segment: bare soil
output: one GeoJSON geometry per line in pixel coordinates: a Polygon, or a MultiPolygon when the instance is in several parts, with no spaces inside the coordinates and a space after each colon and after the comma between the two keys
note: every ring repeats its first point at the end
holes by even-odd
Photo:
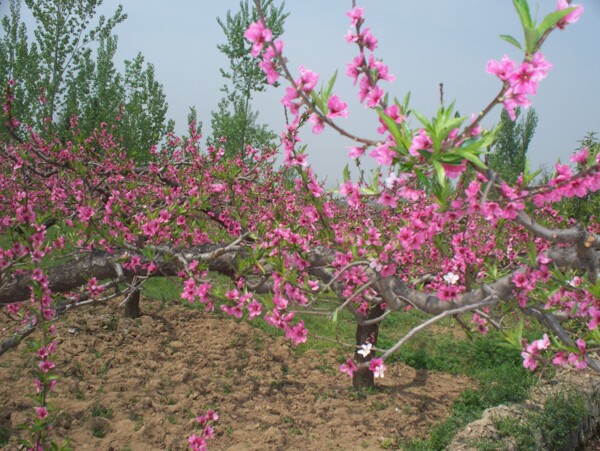
{"type": "MultiPolygon", "coordinates": [[[[248,324],[176,305],[167,305],[143,299],[142,308],[146,314],[135,320],[123,319],[116,304],[79,309],[68,314],[58,324],[59,347],[57,368],[61,376],[51,402],[60,414],[54,433],[58,443],[67,438],[72,449],[125,450],[144,450],[185,449],[188,436],[197,431],[194,418],[210,407],[217,410],[220,417],[215,426],[217,438],[208,444],[212,450],[374,450],[387,448],[403,438],[425,436],[433,425],[444,420],[454,399],[472,383],[466,378],[413,369],[401,364],[392,365],[374,393],[362,394],[352,391],[350,379],[337,370],[344,352],[333,350],[296,352],[284,338],[275,338],[248,324]]],[[[25,395],[33,390],[30,370],[35,363],[23,344],[0,358],[0,426],[14,430],[32,411],[32,401],[25,395]]],[[[6,449],[15,449],[16,439],[14,433],[6,449]]],[[[14,326],[0,322],[0,330],[14,326]]]]}

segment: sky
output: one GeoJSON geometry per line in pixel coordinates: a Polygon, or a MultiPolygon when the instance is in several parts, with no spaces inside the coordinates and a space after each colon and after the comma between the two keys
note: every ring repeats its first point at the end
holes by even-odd
{"type": "MultiPolygon", "coordinates": [[[[487,61],[507,54],[514,59],[522,58],[519,50],[499,38],[499,34],[510,34],[522,41],[522,30],[511,0],[357,0],[358,5],[366,8],[365,23],[379,41],[375,56],[383,59],[395,76],[395,83],[382,83],[382,87],[401,100],[411,91],[411,106],[426,116],[433,117],[439,106],[439,84],[443,82],[445,102],[456,100],[456,107],[462,116],[480,112],[498,92],[501,82],[484,71],[487,61]]],[[[129,18],[114,29],[119,38],[117,61],[132,59],[139,51],[155,66],[156,78],[163,84],[169,106],[168,116],[176,121],[178,132],[183,133],[190,105],[196,107],[207,137],[210,133],[210,112],[217,109],[223,83],[218,68],[227,68],[229,62],[215,47],[225,39],[216,19],[238,10],[240,0],[104,0],[100,13],[110,15],[121,3],[129,18]]],[[[539,118],[538,127],[529,151],[532,168],[541,165],[551,166],[559,159],[566,161],[586,133],[600,130],[600,0],[579,0],[586,10],[579,22],[551,35],[541,51],[554,67],[540,85],[533,104],[539,118]]],[[[341,126],[361,136],[377,139],[377,116],[358,102],[356,89],[346,74],[346,65],[356,54],[356,48],[346,43],[344,37],[350,25],[344,11],[350,10],[351,0],[287,0],[285,8],[289,13],[282,38],[285,44],[284,52],[294,75],[301,64],[320,74],[320,81],[327,82],[337,69],[338,77],[333,93],[349,104],[349,117],[339,121],[341,126]]],[[[319,176],[327,178],[328,185],[334,185],[340,180],[344,166],[352,161],[346,155],[352,143],[327,130],[320,135],[313,137],[308,126],[301,136],[308,146],[309,162],[319,176]]],[[[257,122],[265,123],[279,133],[285,123],[281,99],[285,86],[256,95],[251,106],[260,114],[257,122]]],[[[528,0],[538,20],[556,7],[556,0],[528,0]]],[[[490,128],[499,119],[500,107],[496,107],[484,124],[490,128]]],[[[8,6],[3,0],[2,11],[8,6]]]]}

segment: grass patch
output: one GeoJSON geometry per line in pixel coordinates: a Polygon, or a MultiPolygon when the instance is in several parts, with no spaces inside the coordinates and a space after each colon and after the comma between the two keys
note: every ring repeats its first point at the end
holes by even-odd
{"type": "MultiPolygon", "coordinates": [[[[519,351],[498,346],[505,341],[500,334],[492,331],[485,336],[476,334],[472,340],[456,333],[457,326],[452,318],[445,318],[432,327],[421,332],[388,359],[387,363],[401,362],[416,369],[442,372],[457,375],[466,375],[475,380],[477,386],[464,391],[453,405],[451,415],[447,420],[433,428],[427,439],[401,443],[403,449],[422,450],[444,449],[459,429],[480,417],[484,409],[501,404],[508,404],[521,401],[527,397],[530,388],[538,379],[523,367],[519,351]]],[[[295,318],[303,321],[309,332],[308,341],[295,348],[296,352],[303,353],[311,348],[324,352],[331,349],[338,349],[340,364],[352,353],[350,349],[336,342],[353,343],[356,330],[355,317],[346,310],[342,311],[334,323],[327,316],[304,314],[299,307],[295,318]]],[[[425,314],[412,309],[408,312],[397,312],[389,315],[381,325],[378,344],[378,348],[389,348],[409,331],[430,317],[425,314]]],[[[166,278],[153,278],[144,285],[146,297],[160,300],[179,299],[180,285],[166,278]]],[[[273,337],[281,337],[285,333],[257,319],[248,323],[273,337]]],[[[216,276],[212,282],[217,293],[222,294],[234,287],[229,279],[216,276]]],[[[258,350],[265,346],[261,339],[246,337],[242,340],[258,350]]],[[[260,295],[259,300],[264,305],[263,312],[270,310],[272,303],[270,295],[260,295]]],[[[350,397],[358,400],[368,398],[369,392],[351,390],[350,397]]],[[[312,307],[331,309],[331,304],[322,299],[312,307]]],[[[231,393],[231,384],[223,383],[221,389],[224,394],[231,393]]],[[[526,337],[539,338],[539,330],[529,330],[526,337]]],[[[219,316],[225,316],[220,309],[220,304],[215,302],[215,313],[219,316]]],[[[332,368],[323,366],[320,370],[325,374],[331,374],[332,368]]],[[[184,302],[188,307],[204,309],[204,305],[190,305],[184,302]]],[[[373,405],[371,409],[376,410],[383,406],[373,405]]]]}
{"type": "Polygon", "coordinates": [[[469,423],[479,418],[485,409],[501,404],[509,404],[524,400],[537,379],[534,375],[522,366],[519,352],[498,345],[504,341],[499,334],[491,332],[485,336],[479,336],[471,340],[461,339],[452,335],[435,335],[426,345],[421,341],[409,342],[399,353],[397,359],[415,368],[467,375],[477,382],[477,388],[464,390],[453,404],[450,418],[433,427],[428,438],[410,441],[403,443],[403,450],[435,450],[444,449],[459,430],[469,423]]]}
{"type": "Polygon", "coordinates": [[[181,284],[178,280],[166,277],[152,277],[145,282],[142,289],[142,295],[146,298],[163,302],[171,301],[180,299],[182,289],[181,284]]]}
{"type": "Polygon", "coordinates": [[[4,446],[7,445],[12,434],[12,432],[10,428],[6,425],[0,425],[0,446],[4,446]]]}
{"type": "Polygon", "coordinates": [[[91,413],[93,417],[100,417],[110,419],[113,417],[113,410],[101,404],[95,404],[92,408],[91,413]]]}

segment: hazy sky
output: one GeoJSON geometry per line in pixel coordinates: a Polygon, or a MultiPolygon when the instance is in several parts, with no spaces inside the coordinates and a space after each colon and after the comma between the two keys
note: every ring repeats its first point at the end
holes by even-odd
{"type": "MultiPolygon", "coordinates": [[[[400,99],[411,90],[412,106],[427,116],[435,114],[439,104],[439,83],[443,81],[446,101],[456,100],[457,108],[463,116],[478,112],[497,94],[501,82],[484,71],[488,59],[499,59],[506,53],[514,59],[522,57],[516,48],[498,38],[499,34],[510,34],[522,41],[522,31],[511,0],[357,0],[358,5],[366,7],[366,23],[380,42],[375,55],[385,60],[397,80],[392,84],[382,83],[384,88],[400,99]]],[[[215,47],[225,40],[215,18],[224,16],[228,10],[237,11],[239,0],[105,0],[101,10],[104,14],[112,13],[120,2],[129,18],[114,30],[119,37],[118,61],[131,58],[139,51],[155,66],[157,78],[164,86],[169,105],[169,116],[177,121],[177,131],[184,131],[189,106],[197,106],[199,119],[204,122],[205,135],[209,134],[210,112],[215,109],[221,96],[219,68],[227,66],[228,62],[215,47]]],[[[587,131],[600,131],[600,0],[579,0],[586,9],[580,21],[561,32],[553,33],[542,51],[554,67],[540,86],[533,103],[539,117],[539,125],[529,153],[534,167],[542,163],[551,164],[558,158],[565,160],[587,131]]],[[[376,137],[377,118],[358,103],[351,80],[345,76],[346,65],[356,54],[356,48],[343,41],[350,22],[344,13],[350,8],[351,0],[287,0],[285,9],[291,13],[285,24],[284,42],[290,68],[296,72],[301,64],[319,73],[322,80],[328,80],[336,69],[340,72],[333,92],[349,103],[350,117],[341,120],[342,125],[368,137],[376,137]]],[[[328,132],[313,138],[308,127],[302,137],[309,145],[309,161],[320,176],[328,176],[330,184],[341,178],[342,167],[348,162],[347,148],[351,143],[328,132]]],[[[284,123],[281,89],[272,89],[254,99],[253,107],[260,112],[259,120],[279,131],[284,123]]],[[[534,13],[538,6],[538,20],[555,8],[556,0],[529,0],[534,13]]],[[[491,125],[499,116],[501,109],[497,106],[487,124],[491,125]]]]}

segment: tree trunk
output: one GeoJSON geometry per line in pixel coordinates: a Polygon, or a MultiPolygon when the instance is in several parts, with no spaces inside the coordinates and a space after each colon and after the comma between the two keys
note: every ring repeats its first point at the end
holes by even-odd
{"type": "MultiPolygon", "coordinates": [[[[375,347],[377,343],[380,322],[369,325],[357,325],[356,334],[356,345],[359,347],[366,343],[370,343],[375,347]]],[[[353,374],[353,387],[357,389],[374,388],[374,373],[367,367],[361,367],[353,374]]],[[[380,305],[376,304],[370,308],[364,320],[368,320],[376,318],[382,315],[384,311],[380,305]]],[[[358,353],[358,347],[354,357],[357,363],[369,362],[375,355],[374,350],[365,357],[358,353]]]]}
{"type": "Polygon", "coordinates": [[[125,304],[124,309],[124,317],[127,318],[134,319],[140,316],[141,314],[139,302],[140,300],[140,290],[138,289],[133,292],[128,300],[125,304]]]}

